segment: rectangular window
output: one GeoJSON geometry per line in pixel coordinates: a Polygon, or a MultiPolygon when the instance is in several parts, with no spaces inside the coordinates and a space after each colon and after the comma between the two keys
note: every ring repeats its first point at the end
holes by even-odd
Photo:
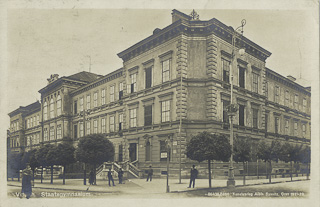
{"type": "Polygon", "coordinates": [[[227,83],[230,83],[230,61],[223,59],[222,60],[223,76],[223,81],[227,83]]]}
{"type": "Polygon", "coordinates": [[[115,118],[114,120],[115,117],[114,116],[110,116],[109,119],[110,122],[109,125],[110,132],[114,132],[115,130],[115,118]]]}
{"type": "Polygon", "coordinates": [[[74,125],[74,138],[78,138],[78,126],[76,125],[74,125]]]}
{"type": "Polygon", "coordinates": [[[98,121],[96,120],[93,121],[94,127],[94,134],[97,134],[98,132],[98,121]]]}
{"type": "Polygon", "coordinates": [[[302,126],[303,137],[305,138],[306,136],[306,125],[304,123],[302,126]]]}
{"type": "Polygon", "coordinates": [[[106,120],[107,119],[103,118],[101,120],[101,133],[106,133],[106,120]]]}
{"type": "Polygon", "coordinates": [[[245,120],[244,114],[245,115],[244,111],[245,107],[244,105],[240,105],[239,103],[239,124],[240,126],[244,126],[245,124],[244,120],[245,120]]]}
{"type": "Polygon", "coordinates": [[[86,135],[90,135],[91,131],[91,124],[89,120],[86,124],[86,135]]]}
{"type": "Polygon", "coordinates": [[[74,114],[77,114],[77,101],[74,101],[74,109],[73,107],[74,110],[74,114]]]}
{"type": "Polygon", "coordinates": [[[268,82],[266,82],[265,85],[265,95],[268,99],[268,82]]]}
{"type": "Polygon", "coordinates": [[[229,117],[227,112],[227,108],[230,104],[230,101],[223,100],[222,102],[223,106],[223,122],[225,123],[229,123],[229,117]]]}
{"type": "Polygon", "coordinates": [[[104,89],[102,89],[101,94],[101,105],[105,105],[106,101],[105,98],[106,90],[104,89]]]}
{"type": "Polygon", "coordinates": [[[161,121],[164,122],[170,121],[170,100],[166,100],[168,101],[162,101],[161,104],[161,121]]]}
{"type": "Polygon", "coordinates": [[[244,88],[245,88],[245,68],[241,67],[239,67],[239,87],[244,88]]]}
{"type": "Polygon", "coordinates": [[[268,123],[269,119],[268,121],[269,117],[268,114],[265,114],[265,130],[267,133],[268,129],[268,123]]]}
{"type": "Polygon", "coordinates": [[[252,73],[252,79],[253,83],[252,88],[252,92],[257,93],[258,93],[258,83],[259,75],[255,73],[252,73]]]}
{"type": "Polygon", "coordinates": [[[89,110],[91,109],[91,95],[89,95],[91,94],[87,95],[86,101],[87,101],[86,105],[86,109],[89,110]]]}
{"type": "Polygon", "coordinates": [[[62,106],[62,102],[61,97],[59,94],[57,98],[58,99],[57,102],[57,116],[60,116],[62,111],[61,104],[62,106]]]}
{"type": "Polygon", "coordinates": [[[123,122],[123,114],[119,114],[119,131],[123,129],[124,129],[123,122]]]}
{"type": "Polygon", "coordinates": [[[133,93],[137,91],[136,83],[137,79],[136,81],[137,74],[135,73],[136,74],[132,74],[130,75],[131,85],[131,89],[130,93],[133,93]]]}
{"type": "Polygon", "coordinates": [[[30,121],[31,120],[27,119],[27,128],[30,128],[30,121]]]}
{"type": "Polygon", "coordinates": [[[48,132],[47,128],[44,128],[44,141],[48,141],[48,132]]]}
{"type": "Polygon", "coordinates": [[[306,113],[307,101],[306,99],[303,99],[303,112],[306,113]]]}
{"type": "Polygon", "coordinates": [[[61,125],[58,125],[57,128],[57,139],[61,139],[62,137],[62,130],[61,125]]]}
{"type": "Polygon", "coordinates": [[[170,151],[168,156],[166,142],[162,140],[160,140],[160,161],[166,161],[168,157],[170,161],[170,151]]]}
{"type": "MultiPolygon", "coordinates": [[[[38,114],[37,116],[37,124],[38,126],[40,122],[40,118],[38,114]]],[[[19,127],[19,121],[18,123],[18,129],[19,127]]]]}
{"type": "Polygon", "coordinates": [[[119,100],[121,100],[123,96],[123,83],[121,83],[123,82],[119,83],[119,100]]]}
{"type": "Polygon", "coordinates": [[[96,91],[94,94],[94,107],[97,107],[98,105],[98,99],[97,101],[98,97],[98,93],[96,91]]]}
{"type": "Polygon", "coordinates": [[[290,102],[289,98],[290,96],[289,91],[286,91],[285,94],[285,106],[289,106],[290,102]]]}
{"type": "Polygon", "coordinates": [[[253,119],[252,121],[253,125],[252,123],[253,128],[258,128],[258,109],[253,108],[252,111],[252,115],[253,119]]]}
{"type": "Polygon", "coordinates": [[[36,117],[33,117],[33,126],[36,126],[36,117]]]}
{"type": "Polygon", "coordinates": [[[289,135],[289,121],[287,118],[285,121],[285,134],[288,135],[289,135]]]}
{"type": "Polygon", "coordinates": [[[169,60],[162,61],[162,82],[165,82],[170,80],[170,71],[171,59],[167,59],[169,60]]]}
{"type": "Polygon", "coordinates": [[[296,93],[294,100],[294,109],[298,110],[299,108],[299,97],[296,93]]]}
{"type": "Polygon", "coordinates": [[[275,117],[275,133],[278,134],[280,133],[280,118],[279,117],[275,117]]]}
{"type": "MultiPolygon", "coordinates": [[[[31,137],[29,136],[27,136],[27,146],[30,146],[31,137]]],[[[14,147],[14,144],[12,144],[12,147],[14,147]]],[[[15,141],[13,140],[12,140],[13,142],[15,141]]]]}
{"type": "Polygon", "coordinates": [[[114,98],[115,86],[110,86],[110,102],[114,102],[115,96],[114,98]]]}
{"type": "Polygon", "coordinates": [[[55,138],[55,134],[54,127],[50,127],[50,140],[54,140],[55,138]]]}
{"type": "Polygon", "coordinates": [[[294,122],[294,136],[298,136],[298,123],[296,122],[294,122]]]}
{"type": "Polygon", "coordinates": [[[130,112],[130,127],[136,127],[137,125],[137,109],[131,109],[130,112]]]}
{"type": "Polygon", "coordinates": [[[152,125],[152,105],[148,105],[150,106],[145,106],[144,109],[144,124],[145,126],[152,125]]]}
{"type": "Polygon", "coordinates": [[[84,103],[84,100],[82,96],[80,99],[80,111],[81,113],[84,109],[84,105],[83,107],[84,103]]]}
{"type": "Polygon", "coordinates": [[[275,86],[275,95],[274,93],[275,97],[274,99],[275,103],[279,103],[280,89],[280,87],[279,86],[275,86]]]}
{"type": "Polygon", "coordinates": [[[82,122],[80,122],[80,131],[79,129],[80,133],[80,137],[83,137],[84,135],[84,123],[82,122]]]}
{"type": "Polygon", "coordinates": [[[148,67],[150,68],[146,68],[145,71],[145,87],[146,89],[151,87],[152,85],[152,67],[148,67]]]}
{"type": "Polygon", "coordinates": [[[43,116],[44,120],[47,120],[48,117],[47,114],[48,109],[47,102],[44,103],[43,111],[44,117],[43,116]]]}

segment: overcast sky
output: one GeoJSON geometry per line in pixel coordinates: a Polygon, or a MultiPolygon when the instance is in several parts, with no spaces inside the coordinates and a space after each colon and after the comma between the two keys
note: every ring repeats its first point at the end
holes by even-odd
{"type": "MultiPolygon", "coordinates": [[[[7,30],[7,59],[7,76],[3,78],[6,82],[7,114],[20,106],[25,106],[41,98],[38,90],[46,86],[48,77],[52,74],[57,74],[61,76],[68,76],[81,71],[89,71],[91,57],[91,72],[104,75],[122,67],[122,61],[116,54],[151,35],[155,28],[163,28],[171,24],[171,10],[144,9],[38,9],[16,9],[8,11],[7,30]]],[[[212,18],[216,18],[225,24],[235,28],[240,25],[241,19],[246,19],[247,23],[244,28],[244,35],[254,42],[272,53],[265,63],[267,67],[285,76],[290,75],[303,80],[297,80],[305,86],[310,86],[311,81],[318,80],[312,71],[317,70],[318,64],[318,50],[317,15],[309,10],[207,10],[196,9],[202,20],[208,20],[212,18]]],[[[178,9],[188,15],[192,10],[190,9],[178,9]]]]}

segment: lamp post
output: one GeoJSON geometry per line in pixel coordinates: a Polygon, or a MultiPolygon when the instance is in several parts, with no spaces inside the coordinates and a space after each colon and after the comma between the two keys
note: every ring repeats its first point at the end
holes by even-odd
{"type": "MultiPolygon", "coordinates": [[[[237,27],[233,32],[232,37],[232,53],[230,67],[230,71],[231,93],[230,105],[227,108],[230,124],[230,136],[231,154],[230,159],[228,176],[227,185],[229,187],[235,187],[234,173],[233,168],[233,117],[235,116],[238,109],[237,105],[233,103],[233,65],[235,65],[235,41],[237,37],[238,36],[242,36],[243,32],[243,28],[246,23],[247,22],[244,18],[241,22],[241,26],[237,27]],[[241,32],[241,34],[240,35],[237,31],[241,32]]],[[[242,56],[245,52],[244,49],[240,49],[238,53],[242,56]]]]}
{"type": "Polygon", "coordinates": [[[169,135],[166,140],[167,156],[167,176],[166,189],[166,193],[169,193],[170,192],[169,185],[169,164],[170,156],[169,158],[170,148],[170,144],[171,142],[170,135],[169,135]]]}

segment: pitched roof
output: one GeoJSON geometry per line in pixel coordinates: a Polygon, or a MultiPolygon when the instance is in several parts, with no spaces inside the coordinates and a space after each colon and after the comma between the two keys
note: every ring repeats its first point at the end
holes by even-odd
{"type": "Polygon", "coordinates": [[[13,111],[8,114],[10,117],[14,116],[20,113],[22,113],[23,116],[30,114],[37,111],[41,110],[41,105],[39,101],[37,101],[33,103],[26,106],[21,106],[17,109],[13,111]]]}
{"type": "Polygon", "coordinates": [[[89,72],[83,71],[78,73],[77,73],[70,76],[67,76],[67,78],[74,79],[74,80],[78,80],[82,81],[89,82],[89,83],[94,81],[103,76],[101,75],[96,74],[89,72]]]}

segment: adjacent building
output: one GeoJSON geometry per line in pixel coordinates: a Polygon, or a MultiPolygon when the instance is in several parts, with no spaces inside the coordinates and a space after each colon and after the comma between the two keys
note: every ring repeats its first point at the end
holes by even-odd
{"type": "Polygon", "coordinates": [[[90,134],[101,133],[115,145],[115,154],[114,160],[118,162],[130,161],[139,169],[145,169],[152,164],[156,174],[166,170],[166,161],[169,157],[173,173],[178,172],[181,158],[183,171],[188,172],[190,162],[185,155],[186,144],[191,137],[202,131],[229,135],[229,123],[226,108],[230,103],[230,70],[233,70],[234,79],[233,103],[239,104],[238,112],[234,119],[234,134],[239,137],[249,137],[256,141],[263,140],[270,141],[274,139],[286,140],[295,143],[310,144],[310,113],[311,91],[295,82],[294,77],[284,77],[266,67],[266,60],[272,53],[243,36],[236,37],[235,48],[245,47],[246,53],[241,56],[237,51],[232,62],[232,37],[234,30],[214,18],[207,21],[199,20],[195,13],[190,16],[173,9],[172,14],[172,24],[163,29],[155,29],[152,35],[121,52],[117,55],[123,60],[123,67],[103,76],[87,72],[82,72],[66,77],[60,77],[56,74],[48,78],[48,85],[40,90],[41,104],[37,102],[9,113],[11,123],[10,136],[10,147],[24,151],[45,143],[58,143],[64,139],[69,139],[76,145],[80,138],[90,134]],[[166,142],[169,136],[172,151],[167,155],[166,142]]]}

